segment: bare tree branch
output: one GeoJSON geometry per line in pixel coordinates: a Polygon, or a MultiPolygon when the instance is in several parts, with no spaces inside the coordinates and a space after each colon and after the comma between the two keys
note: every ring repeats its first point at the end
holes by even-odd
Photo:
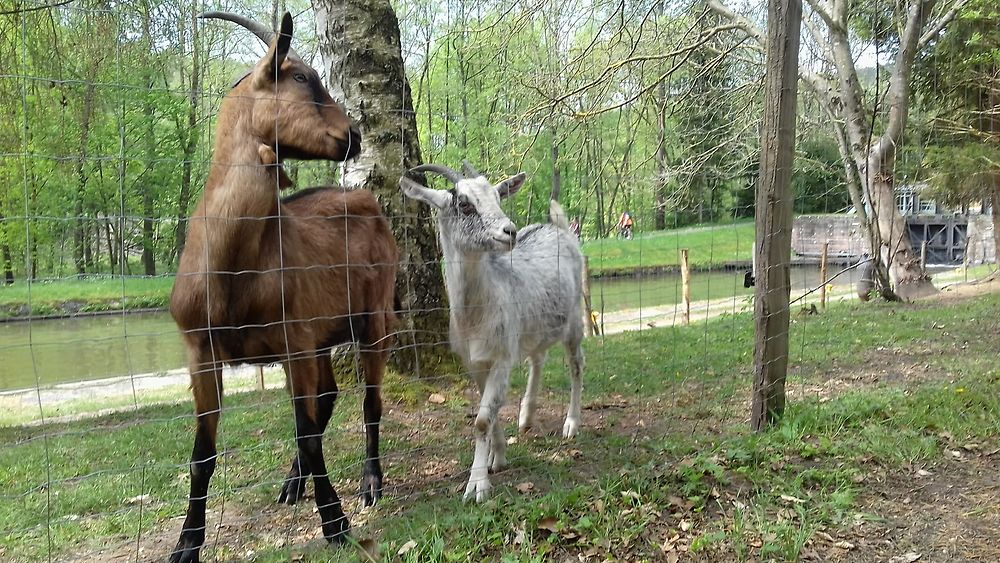
{"type": "Polygon", "coordinates": [[[934,40],[947,24],[951,22],[956,17],[958,13],[965,4],[967,0],[955,0],[950,9],[937,20],[929,25],[927,31],[921,35],[917,43],[917,51],[923,49],[930,41],[934,40]]]}
{"type": "Polygon", "coordinates": [[[739,28],[756,41],[756,42],[762,50],[765,44],[763,32],[752,22],[743,16],[735,13],[717,0],[709,0],[708,5],[711,10],[731,21],[739,28]]]}

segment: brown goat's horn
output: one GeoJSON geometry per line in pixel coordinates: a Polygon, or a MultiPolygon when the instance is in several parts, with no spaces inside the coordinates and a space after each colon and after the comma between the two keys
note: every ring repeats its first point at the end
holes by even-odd
{"type": "Polygon", "coordinates": [[[462,171],[466,178],[474,178],[484,175],[481,173],[472,166],[468,160],[463,160],[462,171]]]}
{"type": "MultiPolygon", "coordinates": [[[[241,26],[250,31],[264,43],[269,46],[274,39],[275,35],[274,31],[254,20],[234,13],[221,11],[208,11],[197,15],[201,19],[219,19],[231,22],[241,26]]],[[[293,50],[289,48],[289,54],[301,60],[297,53],[293,50]]]]}
{"type": "Polygon", "coordinates": [[[432,172],[440,174],[444,176],[453,183],[457,183],[464,179],[461,174],[449,167],[437,164],[423,164],[410,169],[411,172],[432,172]]]}

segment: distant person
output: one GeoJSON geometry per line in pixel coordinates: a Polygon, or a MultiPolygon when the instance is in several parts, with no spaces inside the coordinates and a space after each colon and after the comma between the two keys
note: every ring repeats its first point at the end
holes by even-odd
{"type": "Polygon", "coordinates": [[[623,211],[622,215],[621,215],[617,224],[619,238],[620,237],[628,240],[632,239],[633,219],[632,215],[627,211],[623,211]]]}

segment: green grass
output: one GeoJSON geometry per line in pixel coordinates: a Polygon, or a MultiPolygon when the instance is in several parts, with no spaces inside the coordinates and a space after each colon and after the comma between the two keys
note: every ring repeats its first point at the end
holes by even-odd
{"type": "MultiPolygon", "coordinates": [[[[822,315],[794,316],[791,335],[789,405],[781,424],[769,432],[753,435],[746,426],[752,319],[747,315],[729,316],[693,327],[658,329],[586,341],[585,428],[572,443],[547,432],[520,440],[507,449],[512,468],[494,477],[495,496],[482,506],[464,505],[459,498],[470,459],[468,404],[459,386],[436,384],[447,401],[439,406],[422,402],[433,387],[390,378],[382,438],[388,489],[384,502],[361,517],[353,500],[347,505],[359,538],[374,537],[384,555],[392,557],[411,539],[417,544],[399,557],[404,561],[562,560],[589,553],[600,559],[660,560],[671,539],[701,560],[795,560],[818,530],[836,536],[860,518],[879,520],[858,506],[861,497],[892,493],[870,475],[907,474],[922,466],[943,474],[945,445],[973,442],[995,448],[1000,428],[996,351],[1000,345],[1000,295],[961,302],[907,306],[880,304],[834,306],[822,315]],[[829,380],[844,384],[826,395],[814,390],[829,380]],[[514,486],[528,481],[534,488],[522,494],[514,486]]],[[[0,559],[21,561],[46,558],[50,540],[54,557],[92,553],[108,545],[133,543],[137,533],[166,537],[154,549],[168,550],[175,539],[166,530],[184,510],[191,436],[190,405],[159,405],[72,423],[0,429],[0,496],[0,559]]],[[[258,561],[354,559],[352,551],[330,549],[317,540],[318,522],[310,504],[295,509],[271,504],[292,453],[290,408],[283,392],[271,391],[228,397],[220,441],[224,452],[212,486],[211,507],[218,511],[225,496],[227,517],[221,543],[207,552],[208,558],[243,559],[251,549],[258,561]]],[[[326,456],[333,480],[345,498],[353,498],[362,452],[357,387],[346,384],[326,439],[326,456]]],[[[560,428],[567,387],[560,350],[553,350],[546,368],[543,419],[560,428]]],[[[509,402],[515,403],[525,378],[518,370],[509,402]]]]}
{"type": "Polygon", "coordinates": [[[754,240],[754,224],[752,220],[740,220],[733,223],[694,227],[663,231],[637,233],[632,240],[604,239],[585,241],[583,251],[588,258],[591,274],[606,275],[616,273],[627,273],[639,268],[664,268],[680,265],[679,249],[689,248],[689,262],[692,268],[700,269],[717,268],[728,262],[750,261],[753,255],[751,251],[754,240]]]}
{"type": "Polygon", "coordinates": [[[156,277],[100,277],[80,279],[61,279],[28,283],[21,280],[12,285],[0,285],[0,316],[50,315],[81,311],[85,312],[128,309],[158,308],[167,307],[173,282],[173,276],[156,277]]]}

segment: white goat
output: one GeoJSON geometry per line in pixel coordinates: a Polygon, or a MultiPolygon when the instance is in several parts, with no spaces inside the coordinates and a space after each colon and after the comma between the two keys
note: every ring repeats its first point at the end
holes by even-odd
{"type": "Polygon", "coordinates": [[[404,176],[399,183],[407,197],[425,202],[438,210],[437,223],[445,260],[445,275],[450,305],[450,338],[453,351],[459,355],[481,391],[481,401],[475,423],[475,454],[464,498],[484,502],[490,491],[489,471],[496,472],[506,465],[504,430],[496,417],[506,398],[510,372],[515,363],[527,358],[531,368],[518,419],[521,432],[533,426],[540,375],[549,348],[559,341],[566,346],[572,384],[571,399],[563,429],[564,437],[573,438],[580,426],[581,377],[585,361],[581,345],[584,327],[580,311],[583,260],[577,239],[569,231],[565,213],[556,201],[550,203],[549,224],[532,224],[519,231],[501,209],[500,200],[514,194],[525,182],[524,172],[493,185],[465,161],[463,175],[445,166],[430,164],[415,167],[410,172],[435,172],[443,175],[455,185],[447,191],[429,189],[404,176]]]}

